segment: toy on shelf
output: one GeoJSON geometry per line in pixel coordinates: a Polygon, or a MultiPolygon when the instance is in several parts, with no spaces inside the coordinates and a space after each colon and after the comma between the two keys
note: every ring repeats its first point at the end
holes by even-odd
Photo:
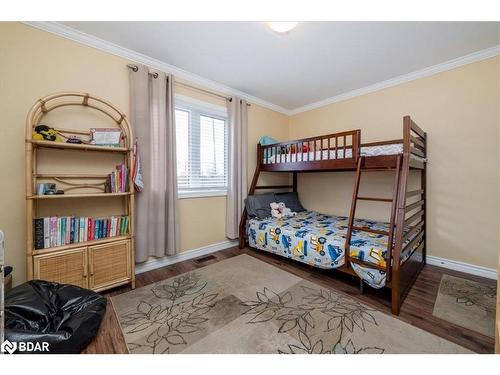
{"type": "Polygon", "coordinates": [[[66,143],[75,144],[82,144],[84,143],[81,138],[75,135],[72,135],[66,138],[66,143]]]}
{"type": "Polygon", "coordinates": [[[42,141],[43,140],[48,141],[63,142],[63,141],[56,129],[50,127],[46,125],[37,125],[34,130],[32,137],[34,140],[38,140],[42,141]]]}

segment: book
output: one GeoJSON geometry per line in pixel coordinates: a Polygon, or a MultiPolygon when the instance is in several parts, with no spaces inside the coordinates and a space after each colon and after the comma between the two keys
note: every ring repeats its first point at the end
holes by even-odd
{"type": "Polygon", "coordinates": [[[128,217],[126,216],[124,217],[123,218],[120,233],[120,235],[126,235],[127,233],[128,217]]]}
{"type": "Polygon", "coordinates": [[[70,244],[71,242],[71,217],[66,217],[66,221],[65,242],[66,244],[70,244]]]}
{"type": "Polygon", "coordinates": [[[60,232],[61,241],[60,244],[62,246],[66,244],[66,217],[62,217],[61,219],[60,232]]]}
{"type": "Polygon", "coordinates": [[[55,247],[57,242],[57,221],[57,217],[50,217],[50,247],[55,247]]]}
{"type": "Polygon", "coordinates": [[[79,217],[75,217],[74,220],[74,243],[79,243],[79,217]]]}
{"type": "Polygon", "coordinates": [[[99,239],[99,233],[100,221],[101,220],[98,219],[94,220],[94,224],[93,239],[99,239]]]}
{"type": "Polygon", "coordinates": [[[56,234],[57,232],[56,246],[61,246],[61,234],[62,222],[62,218],[58,217],[57,220],[57,225],[56,234]]]}
{"type": "Polygon", "coordinates": [[[34,232],[33,236],[34,240],[34,248],[37,249],[43,249],[44,247],[44,219],[42,218],[37,218],[35,219],[34,220],[34,232]]]}
{"type": "Polygon", "coordinates": [[[86,237],[84,237],[84,227],[85,221],[83,217],[80,217],[79,220],[79,242],[83,242],[86,241],[86,237]]]}
{"type": "Polygon", "coordinates": [[[50,218],[48,217],[44,217],[46,218],[43,218],[44,239],[44,248],[46,248],[50,247],[50,218]]]}
{"type": "Polygon", "coordinates": [[[72,217],[70,219],[70,238],[69,243],[71,243],[71,244],[75,242],[75,219],[76,218],[72,217]]]}
{"type": "Polygon", "coordinates": [[[87,217],[85,217],[84,222],[84,237],[83,235],[84,241],[88,241],[88,236],[89,222],[89,218],[87,217]]]}
{"type": "Polygon", "coordinates": [[[121,235],[121,230],[120,232],[122,217],[118,217],[117,219],[117,223],[116,234],[117,236],[121,235]]]}
{"type": "Polygon", "coordinates": [[[87,229],[87,241],[91,241],[93,238],[93,223],[91,218],[88,218],[87,224],[88,222],[87,229]]]}

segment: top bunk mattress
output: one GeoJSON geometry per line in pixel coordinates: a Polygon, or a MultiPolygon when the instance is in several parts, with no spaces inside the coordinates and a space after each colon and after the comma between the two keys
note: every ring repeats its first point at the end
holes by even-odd
{"type": "MultiPolygon", "coordinates": [[[[264,159],[264,164],[285,163],[293,162],[329,160],[352,158],[352,149],[347,148],[345,151],[345,157],[343,148],[339,148],[338,150],[328,150],[291,153],[276,155],[272,155],[264,159]]],[[[403,143],[395,143],[393,144],[366,146],[362,146],[360,149],[361,156],[370,157],[403,154],[403,143]]],[[[426,159],[415,155],[411,153],[410,158],[422,161],[426,161],[426,159]]]]}

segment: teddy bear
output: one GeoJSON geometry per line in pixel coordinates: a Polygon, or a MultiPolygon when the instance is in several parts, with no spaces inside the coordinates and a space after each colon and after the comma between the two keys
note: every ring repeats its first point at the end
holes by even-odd
{"type": "Polygon", "coordinates": [[[291,209],[287,207],[286,207],[285,203],[281,202],[278,203],[280,213],[281,211],[282,217],[292,217],[296,215],[296,212],[291,211],[291,209]]]}
{"type": "Polygon", "coordinates": [[[296,214],[295,212],[291,211],[291,209],[287,207],[286,206],[284,202],[273,202],[270,204],[271,210],[271,214],[273,218],[279,218],[277,219],[295,216],[296,214]]]}
{"type": "Polygon", "coordinates": [[[62,142],[62,139],[58,134],[57,130],[46,125],[37,125],[34,130],[32,137],[35,140],[42,140],[49,141],[62,142]]]}
{"type": "Polygon", "coordinates": [[[271,202],[273,203],[270,203],[271,210],[271,214],[273,218],[282,218],[283,216],[280,210],[280,206],[279,203],[275,202],[271,202]]]}

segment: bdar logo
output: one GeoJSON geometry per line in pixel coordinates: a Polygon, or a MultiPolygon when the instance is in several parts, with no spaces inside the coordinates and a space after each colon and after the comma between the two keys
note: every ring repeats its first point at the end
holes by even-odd
{"type": "Polygon", "coordinates": [[[17,347],[17,343],[13,343],[8,340],[6,340],[1,344],[0,348],[1,352],[6,353],[12,354],[16,351],[17,347]]]}

